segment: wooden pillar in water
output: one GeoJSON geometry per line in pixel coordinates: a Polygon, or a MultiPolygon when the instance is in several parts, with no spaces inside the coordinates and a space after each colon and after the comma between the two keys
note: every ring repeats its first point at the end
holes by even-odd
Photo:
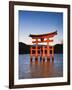
{"type": "Polygon", "coordinates": [[[42,59],[42,47],[40,47],[40,62],[42,59]]]}
{"type": "Polygon", "coordinates": [[[49,43],[49,38],[47,38],[47,60],[50,60],[50,54],[49,43]]]}
{"type": "Polygon", "coordinates": [[[45,47],[43,46],[42,48],[43,52],[42,57],[44,62],[45,60],[45,47]]]}
{"type": "Polygon", "coordinates": [[[36,50],[35,60],[38,60],[38,39],[36,37],[36,49],[35,52],[36,50]]]}

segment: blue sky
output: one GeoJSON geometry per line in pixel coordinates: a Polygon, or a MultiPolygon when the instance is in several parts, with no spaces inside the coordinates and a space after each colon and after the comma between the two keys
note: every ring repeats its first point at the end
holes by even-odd
{"type": "Polygon", "coordinates": [[[62,42],[63,38],[63,13],[57,12],[59,13],[55,12],[49,12],[35,11],[21,11],[20,9],[19,14],[19,42],[23,42],[27,44],[32,44],[32,40],[29,36],[29,34],[40,34],[53,32],[57,30],[58,34],[59,35],[55,36],[53,44],[57,44],[62,42]]]}

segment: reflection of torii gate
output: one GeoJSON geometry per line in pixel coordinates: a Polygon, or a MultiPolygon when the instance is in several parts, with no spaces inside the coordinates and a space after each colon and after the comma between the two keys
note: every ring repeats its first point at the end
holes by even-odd
{"type": "Polygon", "coordinates": [[[53,61],[54,59],[54,47],[53,46],[49,46],[49,42],[53,42],[53,40],[49,38],[53,38],[56,34],[57,36],[57,31],[54,32],[45,34],[35,35],[30,34],[30,38],[31,36],[33,40],[32,43],[36,44],[34,48],[33,45],[30,49],[30,59],[32,60],[33,57],[35,57],[35,60],[38,60],[38,56],[40,56],[40,59],[46,60],[45,59],[46,56],[48,61],[49,60],[51,56],[53,61]],[[47,43],[47,45],[45,45],[39,46],[38,43],[47,43]]]}

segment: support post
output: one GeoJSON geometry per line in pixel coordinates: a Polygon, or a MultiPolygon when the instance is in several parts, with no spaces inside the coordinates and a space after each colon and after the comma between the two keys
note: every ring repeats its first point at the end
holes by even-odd
{"type": "Polygon", "coordinates": [[[47,38],[47,60],[50,60],[50,54],[49,43],[49,38],[47,38]]]}
{"type": "Polygon", "coordinates": [[[38,38],[36,38],[36,50],[35,48],[36,51],[35,60],[38,60],[38,38]]]}
{"type": "Polygon", "coordinates": [[[42,48],[43,52],[43,56],[42,54],[43,58],[43,61],[45,61],[45,47],[43,46],[42,48]]]}

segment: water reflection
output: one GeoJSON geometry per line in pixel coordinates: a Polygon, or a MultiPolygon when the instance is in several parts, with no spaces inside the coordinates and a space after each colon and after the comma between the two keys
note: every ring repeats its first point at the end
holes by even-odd
{"type": "Polygon", "coordinates": [[[52,75],[50,74],[54,75],[52,74],[54,70],[53,71],[54,67],[54,61],[46,60],[39,60],[41,61],[37,60],[35,61],[31,61],[30,64],[31,76],[35,78],[35,77],[39,78],[37,77],[47,77],[52,75]]]}
{"type": "Polygon", "coordinates": [[[35,60],[33,57],[33,60],[30,60],[30,56],[28,55],[20,55],[19,59],[20,57],[19,64],[19,79],[28,78],[39,78],[54,77],[62,77],[63,75],[63,55],[55,55],[54,60],[50,59],[51,60],[44,59],[46,60],[39,60],[41,59],[35,60]]]}

